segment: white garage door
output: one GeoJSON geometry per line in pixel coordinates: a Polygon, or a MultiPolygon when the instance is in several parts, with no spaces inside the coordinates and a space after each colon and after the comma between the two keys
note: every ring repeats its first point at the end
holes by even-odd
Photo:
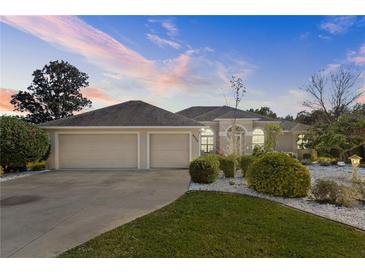
{"type": "Polygon", "coordinates": [[[187,168],[189,164],[189,134],[150,134],[150,168],[187,168]]]}
{"type": "Polygon", "coordinates": [[[59,167],[62,168],[137,168],[137,134],[64,134],[59,136],[59,167]]]}

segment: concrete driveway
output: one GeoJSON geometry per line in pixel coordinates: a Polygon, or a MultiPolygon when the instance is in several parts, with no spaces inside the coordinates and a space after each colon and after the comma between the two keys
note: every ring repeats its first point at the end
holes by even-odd
{"type": "Polygon", "coordinates": [[[54,171],[13,180],[1,183],[1,257],[53,257],[102,233],[155,210],[173,201],[183,194],[188,188],[189,179],[188,170],[110,171],[94,171],[54,171]]]}

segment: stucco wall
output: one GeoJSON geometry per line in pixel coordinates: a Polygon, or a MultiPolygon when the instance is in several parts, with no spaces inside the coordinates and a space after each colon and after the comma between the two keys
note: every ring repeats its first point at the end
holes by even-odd
{"type": "Polygon", "coordinates": [[[64,129],[46,129],[50,137],[51,141],[51,152],[49,158],[47,162],[49,169],[55,169],[56,167],[57,156],[56,149],[57,138],[56,135],[65,132],[74,133],[80,132],[84,133],[101,132],[139,132],[140,140],[140,152],[139,156],[140,160],[140,169],[147,169],[147,155],[148,157],[147,148],[147,133],[160,132],[164,132],[166,133],[171,132],[175,133],[182,132],[191,132],[191,158],[193,159],[199,156],[199,136],[200,128],[193,129],[183,128],[140,128],[122,129],[114,128],[92,129],[74,129],[66,128],[64,129]]]}
{"type": "MultiPolygon", "coordinates": [[[[265,129],[268,124],[279,124],[281,121],[262,121],[241,119],[237,119],[236,124],[244,129],[244,133],[243,138],[241,141],[241,146],[243,153],[248,154],[252,154],[252,133],[254,129],[259,128],[263,130],[266,138],[266,129],[265,129]]],[[[233,119],[225,119],[212,122],[204,122],[204,124],[210,127],[214,131],[215,135],[215,142],[216,148],[218,152],[226,152],[229,141],[226,136],[226,132],[231,126],[233,122],[233,119]]],[[[286,132],[282,135],[278,136],[277,149],[279,151],[288,152],[292,152],[298,155],[297,142],[297,133],[286,132]]]]}
{"type": "Polygon", "coordinates": [[[283,134],[278,136],[276,149],[279,151],[288,152],[292,152],[297,153],[298,149],[297,148],[297,134],[294,134],[290,132],[284,132],[283,134]]]}

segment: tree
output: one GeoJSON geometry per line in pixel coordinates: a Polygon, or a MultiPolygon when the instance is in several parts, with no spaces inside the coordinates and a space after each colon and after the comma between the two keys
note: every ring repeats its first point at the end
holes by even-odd
{"type": "Polygon", "coordinates": [[[322,111],[320,110],[313,110],[310,112],[306,111],[302,111],[298,113],[297,114],[295,120],[297,122],[309,125],[313,125],[317,123],[326,123],[326,119],[323,117],[325,117],[322,111]]]}
{"type": "Polygon", "coordinates": [[[294,117],[291,115],[287,115],[282,119],[289,121],[294,121],[294,117]]]}
{"type": "Polygon", "coordinates": [[[49,139],[45,131],[30,123],[11,116],[0,116],[0,122],[1,136],[0,140],[1,158],[1,166],[7,171],[24,166],[30,162],[40,160],[47,152],[49,145],[49,139]]]}
{"type": "Polygon", "coordinates": [[[353,112],[356,114],[359,114],[364,116],[365,118],[365,104],[361,103],[357,103],[353,108],[353,112]]]}
{"type": "Polygon", "coordinates": [[[361,78],[360,80],[361,73],[352,69],[346,69],[342,67],[333,72],[330,72],[329,76],[322,71],[311,76],[309,81],[303,88],[310,98],[302,104],[313,110],[318,110],[322,112],[327,123],[334,121],[344,113],[348,111],[351,107],[364,92],[361,88],[361,78]]]}
{"type": "Polygon", "coordinates": [[[364,145],[365,139],[365,107],[361,104],[355,104],[364,91],[361,87],[362,83],[360,77],[361,73],[354,70],[341,67],[328,75],[322,71],[312,76],[304,89],[311,98],[302,104],[312,109],[312,112],[304,112],[298,113],[296,120],[312,125],[305,138],[308,140],[307,146],[316,149],[320,155],[330,154],[346,161],[350,152],[364,145]]]}
{"type": "Polygon", "coordinates": [[[331,123],[327,123],[319,124],[311,128],[309,132],[306,136],[308,140],[308,145],[316,149],[320,155],[329,154],[343,160],[347,160],[353,150],[357,149],[365,145],[365,116],[361,114],[357,114],[354,112],[350,113],[344,113],[335,121],[331,123]]]}
{"type": "Polygon", "coordinates": [[[82,110],[83,108],[91,106],[91,101],[84,97],[80,92],[81,88],[85,88],[89,85],[88,80],[88,75],[80,71],[75,67],[67,62],[62,61],[52,61],[41,69],[38,69],[33,72],[33,80],[31,84],[27,89],[29,91],[20,91],[16,94],[12,96],[10,103],[14,105],[14,110],[27,113],[26,120],[37,124],[70,116],[75,112],[82,110]]]}
{"type": "Polygon", "coordinates": [[[248,111],[262,115],[273,118],[278,118],[277,114],[273,112],[270,108],[271,107],[263,106],[257,109],[254,109],[252,108],[248,110],[248,111]]]}
{"type": "Polygon", "coordinates": [[[237,150],[236,139],[236,123],[238,106],[247,90],[244,84],[243,85],[243,81],[240,77],[232,76],[232,78],[230,81],[230,85],[233,92],[233,96],[235,104],[234,111],[234,117],[232,125],[232,129],[230,139],[230,146],[231,144],[230,152],[233,154],[239,154],[237,150]]]}
{"type": "Polygon", "coordinates": [[[276,149],[277,141],[277,137],[281,134],[282,134],[283,129],[282,129],[281,125],[277,124],[270,124],[265,127],[266,131],[266,137],[264,147],[265,145],[265,151],[267,152],[272,151],[276,149]]]}

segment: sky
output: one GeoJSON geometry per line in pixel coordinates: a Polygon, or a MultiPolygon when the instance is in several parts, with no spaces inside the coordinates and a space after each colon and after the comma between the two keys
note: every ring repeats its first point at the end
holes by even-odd
{"type": "MultiPolygon", "coordinates": [[[[363,72],[363,81],[365,77],[365,16],[359,16],[0,16],[1,49],[0,110],[1,114],[11,114],[13,107],[9,104],[10,96],[20,90],[26,90],[32,80],[31,72],[54,60],[65,60],[89,75],[89,87],[81,91],[83,95],[92,100],[94,109],[130,100],[142,100],[174,112],[191,106],[202,105],[233,105],[229,81],[233,74],[244,79],[247,91],[240,105],[241,109],[257,108],[261,106],[268,106],[280,115],[295,114],[304,109],[302,103],[306,96],[302,88],[310,76],[320,70],[331,71],[342,65],[353,67],[363,72]]],[[[365,97],[361,97],[360,101],[365,102],[365,97]]]]}

